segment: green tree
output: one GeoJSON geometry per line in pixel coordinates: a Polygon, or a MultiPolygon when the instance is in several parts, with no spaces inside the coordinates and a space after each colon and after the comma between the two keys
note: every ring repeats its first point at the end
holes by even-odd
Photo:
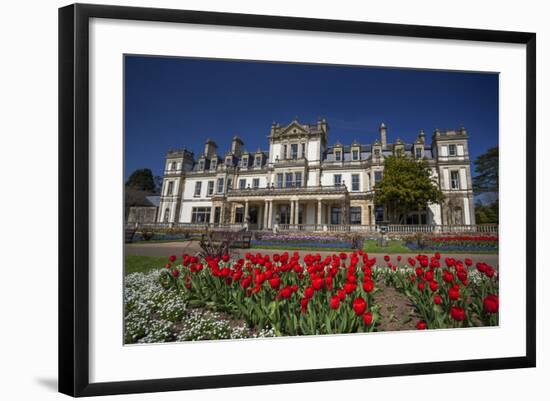
{"type": "Polygon", "coordinates": [[[473,188],[475,192],[479,193],[498,192],[499,184],[499,151],[498,147],[493,147],[483,154],[477,157],[474,163],[476,175],[473,178],[473,188]]]}
{"type": "Polygon", "coordinates": [[[477,224],[490,224],[492,223],[497,224],[499,221],[499,205],[498,200],[488,205],[484,205],[484,204],[478,201],[475,205],[475,215],[477,224]]]}
{"type": "Polygon", "coordinates": [[[382,179],[375,187],[375,195],[374,200],[376,204],[385,206],[388,218],[391,223],[398,224],[402,222],[410,212],[420,210],[425,208],[432,203],[440,203],[443,199],[443,195],[431,173],[429,166],[425,160],[418,160],[405,156],[388,156],[384,162],[384,171],[382,179]]]}
{"type": "Polygon", "coordinates": [[[149,192],[151,193],[155,192],[155,183],[151,169],[145,168],[136,170],[131,174],[126,183],[126,187],[141,191],[149,192]]]}

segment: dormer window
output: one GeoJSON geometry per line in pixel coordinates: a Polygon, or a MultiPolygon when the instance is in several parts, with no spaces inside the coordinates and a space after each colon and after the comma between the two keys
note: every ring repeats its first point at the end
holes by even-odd
{"type": "Polygon", "coordinates": [[[380,155],[380,149],[376,148],[375,150],[374,148],[374,156],[379,157],[380,155]]]}
{"type": "Polygon", "coordinates": [[[358,149],[354,149],[353,151],[352,149],[352,160],[355,161],[359,160],[359,151],[358,149]]]}
{"type": "Polygon", "coordinates": [[[335,151],[335,160],[337,161],[341,161],[342,159],[342,152],[340,150],[336,150],[338,151],[335,151]]]}
{"type": "Polygon", "coordinates": [[[215,170],[217,166],[217,159],[215,158],[211,160],[211,162],[210,166],[211,170],[215,170]]]}
{"type": "Polygon", "coordinates": [[[255,159],[255,166],[257,167],[261,167],[261,164],[262,160],[261,156],[257,156],[255,159]]]}
{"type": "Polygon", "coordinates": [[[243,157],[242,160],[241,165],[244,169],[244,167],[248,167],[248,157],[243,157]]]}
{"type": "Polygon", "coordinates": [[[227,157],[225,163],[227,167],[232,166],[232,159],[231,157],[227,157]]]}
{"type": "Polygon", "coordinates": [[[199,167],[198,167],[200,171],[204,170],[204,160],[200,160],[199,163],[199,167]]]}
{"type": "Polygon", "coordinates": [[[448,148],[449,150],[449,156],[456,156],[457,153],[456,146],[455,144],[450,144],[448,148]]]}
{"type": "Polygon", "coordinates": [[[417,158],[421,158],[422,156],[422,148],[420,147],[416,147],[415,150],[415,157],[417,158]]]}

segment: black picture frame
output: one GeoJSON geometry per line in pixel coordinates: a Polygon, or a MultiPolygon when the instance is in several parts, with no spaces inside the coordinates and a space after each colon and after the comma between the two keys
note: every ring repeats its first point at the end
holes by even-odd
{"type": "Polygon", "coordinates": [[[535,292],[536,272],[536,184],[535,179],[536,151],[536,34],[532,33],[380,23],[179,10],[97,5],[73,4],[59,9],[59,308],[59,391],[72,396],[87,396],[243,386],[411,375],[535,367],[536,361],[536,296],[535,292]],[[94,383],[89,381],[89,223],[89,161],[88,102],[89,20],[94,17],[99,18],[246,27],[427,38],[524,44],[526,48],[526,174],[526,272],[526,356],[518,357],[388,365],[226,375],[94,383]]]}

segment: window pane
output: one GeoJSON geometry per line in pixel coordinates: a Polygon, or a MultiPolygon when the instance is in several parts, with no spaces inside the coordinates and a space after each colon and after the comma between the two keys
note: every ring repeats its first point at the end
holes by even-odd
{"type": "Polygon", "coordinates": [[[361,207],[351,207],[350,210],[350,224],[361,224],[361,207]]]}
{"type": "Polygon", "coordinates": [[[293,159],[297,159],[298,151],[298,144],[291,144],[291,158],[293,159]]]}
{"type": "Polygon", "coordinates": [[[244,179],[240,179],[239,182],[239,189],[245,189],[246,185],[246,180],[244,179]]]}
{"type": "Polygon", "coordinates": [[[277,176],[277,188],[282,188],[283,186],[283,175],[282,173],[278,173],[277,176]]]}
{"type": "Polygon", "coordinates": [[[357,174],[353,174],[352,177],[352,191],[359,191],[359,175],[357,174]]]}
{"type": "Polygon", "coordinates": [[[286,173],[285,178],[285,187],[292,187],[292,173],[286,173]]]}
{"type": "Polygon", "coordinates": [[[302,177],[301,172],[296,172],[295,175],[295,183],[296,187],[301,187],[302,179],[302,177]]]}
{"type": "Polygon", "coordinates": [[[199,181],[195,183],[195,191],[194,195],[196,196],[200,196],[202,183],[203,182],[199,181]]]}
{"type": "Polygon", "coordinates": [[[224,180],[223,178],[219,178],[217,182],[217,192],[222,194],[224,185],[224,180]]]}
{"type": "Polygon", "coordinates": [[[341,175],[337,174],[339,175],[334,175],[334,185],[337,186],[341,185],[341,175]]]}

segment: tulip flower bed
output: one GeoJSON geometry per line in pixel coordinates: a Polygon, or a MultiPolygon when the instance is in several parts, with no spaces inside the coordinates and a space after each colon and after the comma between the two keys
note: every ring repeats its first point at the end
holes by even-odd
{"type": "Polygon", "coordinates": [[[404,265],[400,265],[401,257],[398,257],[398,264],[394,265],[390,261],[389,256],[384,257],[387,265],[383,270],[382,276],[387,285],[392,285],[407,296],[415,306],[416,311],[420,318],[416,325],[417,329],[428,329],[482,326],[493,326],[498,325],[499,300],[498,295],[498,278],[494,268],[486,263],[480,262],[476,263],[476,270],[470,268],[473,264],[472,260],[467,258],[463,261],[452,258],[446,258],[442,262],[440,254],[436,252],[435,256],[420,255],[408,258],[404,265]]]}
{"type": "Polygon", "coordinates": [[[179,260],[174,256],[170,257],[170,261],[160,273],[159,282],[169,291],[178,291],[186,304],[195,307],[205,307],[214,311],[226,313],[238,319],[244,319],[250,327],[272,329],[277,336],[297,335],[368,332],[375,330],[379,315],[379,306],[374,303],[373,296],[376,291],[376,272],[373,268],[376,258],[369,259],[368,255],[359,251],[350,255],[343,253],[323,258],[318,254],[307,254],[302,260],[297,252],[291,255],[287,252],[271,256],[247,253],[245,258],[233,261],[226,255],[222,258],[207,258],[202,260],[194,256],[185,255],[179,260]]]}
{"type": "Polygon", "coordinates": [[[410,240],[404,244],[411,250],[450,251],[462,251],[466,252],[471,251],[481,252],[486,251],[498,251],[498,237],[492,236],[439,236],[422,239],[422,247],[420,247],[418,241],[410,240]]]}

